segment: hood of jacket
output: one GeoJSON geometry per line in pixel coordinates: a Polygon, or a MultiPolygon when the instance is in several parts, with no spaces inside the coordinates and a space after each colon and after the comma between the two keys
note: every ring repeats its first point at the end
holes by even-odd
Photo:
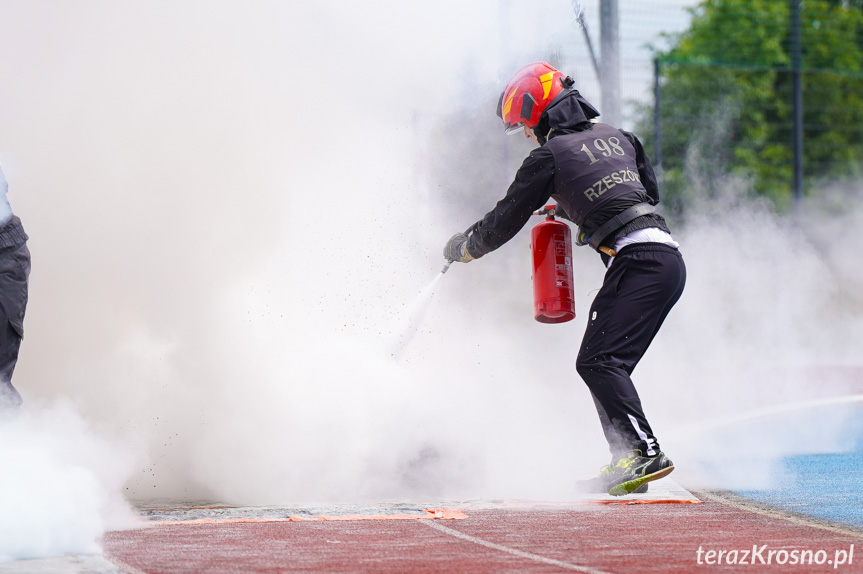
{"type": "Polygon", "coordinates": [[[545,129],[543,135],[547,135],[549,130],[560,131],[566,131],[575,130],[579,125],[599,116],[599,111],[582,96],[578,90],[572,89],[567,92],[545,110],[543,119],[540,123],[545,129]]]}

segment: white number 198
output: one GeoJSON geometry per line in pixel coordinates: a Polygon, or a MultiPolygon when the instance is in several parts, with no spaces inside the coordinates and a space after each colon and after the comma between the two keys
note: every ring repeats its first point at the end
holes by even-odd
{"type": "MultiPolygon", "coordinates": [[[[611,137],[606,141],[602,139],[595,139],[593,143],[595,148],[599,152],[605,157],[610,157],[612,153],[622,156],[626,154],[620,144],[620,140],[616,137],[611,137]]],[[[586,144],[583,144],[581,151],[584,151],[590,159],[590,165],[592,165],[598,161],[597,157],[593,154],[586,144]]]]}

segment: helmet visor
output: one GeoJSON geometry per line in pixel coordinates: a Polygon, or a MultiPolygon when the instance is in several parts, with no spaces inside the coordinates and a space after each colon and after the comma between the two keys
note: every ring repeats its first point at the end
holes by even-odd
{"type": "Polygon", "coordinates": [[[508,135],[513,135],[518,133],[522,133],[524,128],[524,123],[518,123],[513,125],[512,125],[505,128],[505,133],[508,135]]]}

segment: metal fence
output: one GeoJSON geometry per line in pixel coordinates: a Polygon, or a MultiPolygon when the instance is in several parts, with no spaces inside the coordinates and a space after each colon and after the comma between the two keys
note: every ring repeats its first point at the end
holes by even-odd
{"type": "Polygon", "coordinates": [[[638,124],[649,142],[649,150],[662,171],[670,202],[682,209],[694,179],[711,194],[722,192],[712,187],[729,173],[746,179],[754,193],[771,198],[782,209],[805,193],[814,194],[835,181],[856,181],[863,170],[863,18],[862,8],[843,1],[775,2],[768,13],[758,11],[756,3],[724,2],[729,6],[736,5],[737,12],[697,11],[693,27],[701,37],[684,36],[679,48],[660,53],[654,64],[654,104],[650,118],[643,111],[638,124]],[[724,23],[708,22],[708,15],[738,20],[724,23]],[[735,36],[725,29],[734,27],[745,32],[735,36]],[[739,23],[749,20],[749,27],[739,23]]]}

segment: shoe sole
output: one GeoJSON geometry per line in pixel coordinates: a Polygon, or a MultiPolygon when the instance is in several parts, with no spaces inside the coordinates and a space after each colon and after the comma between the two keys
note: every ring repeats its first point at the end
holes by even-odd
{"type": "MultiPolygon", "coordinates": [[[[588,486],[577,484],[575,490],[576,493],[585,495],[594,494],[608,494],[608,488],[607,484],[601,485],[592,485],[588,486]]],[[[634,494],[642,494],[647,492],[649,487],[648,483],[645,483],[631,492],[634,494]]]]}
{"type": "Polygon", "coordinates": [[[620,496],[632,493],[634,491],[647,483],[664,477],[671,473],[675,468],[673,465],[651,474],[613,486],[608,491],[609,494],[615,496],[620,496]]]}

